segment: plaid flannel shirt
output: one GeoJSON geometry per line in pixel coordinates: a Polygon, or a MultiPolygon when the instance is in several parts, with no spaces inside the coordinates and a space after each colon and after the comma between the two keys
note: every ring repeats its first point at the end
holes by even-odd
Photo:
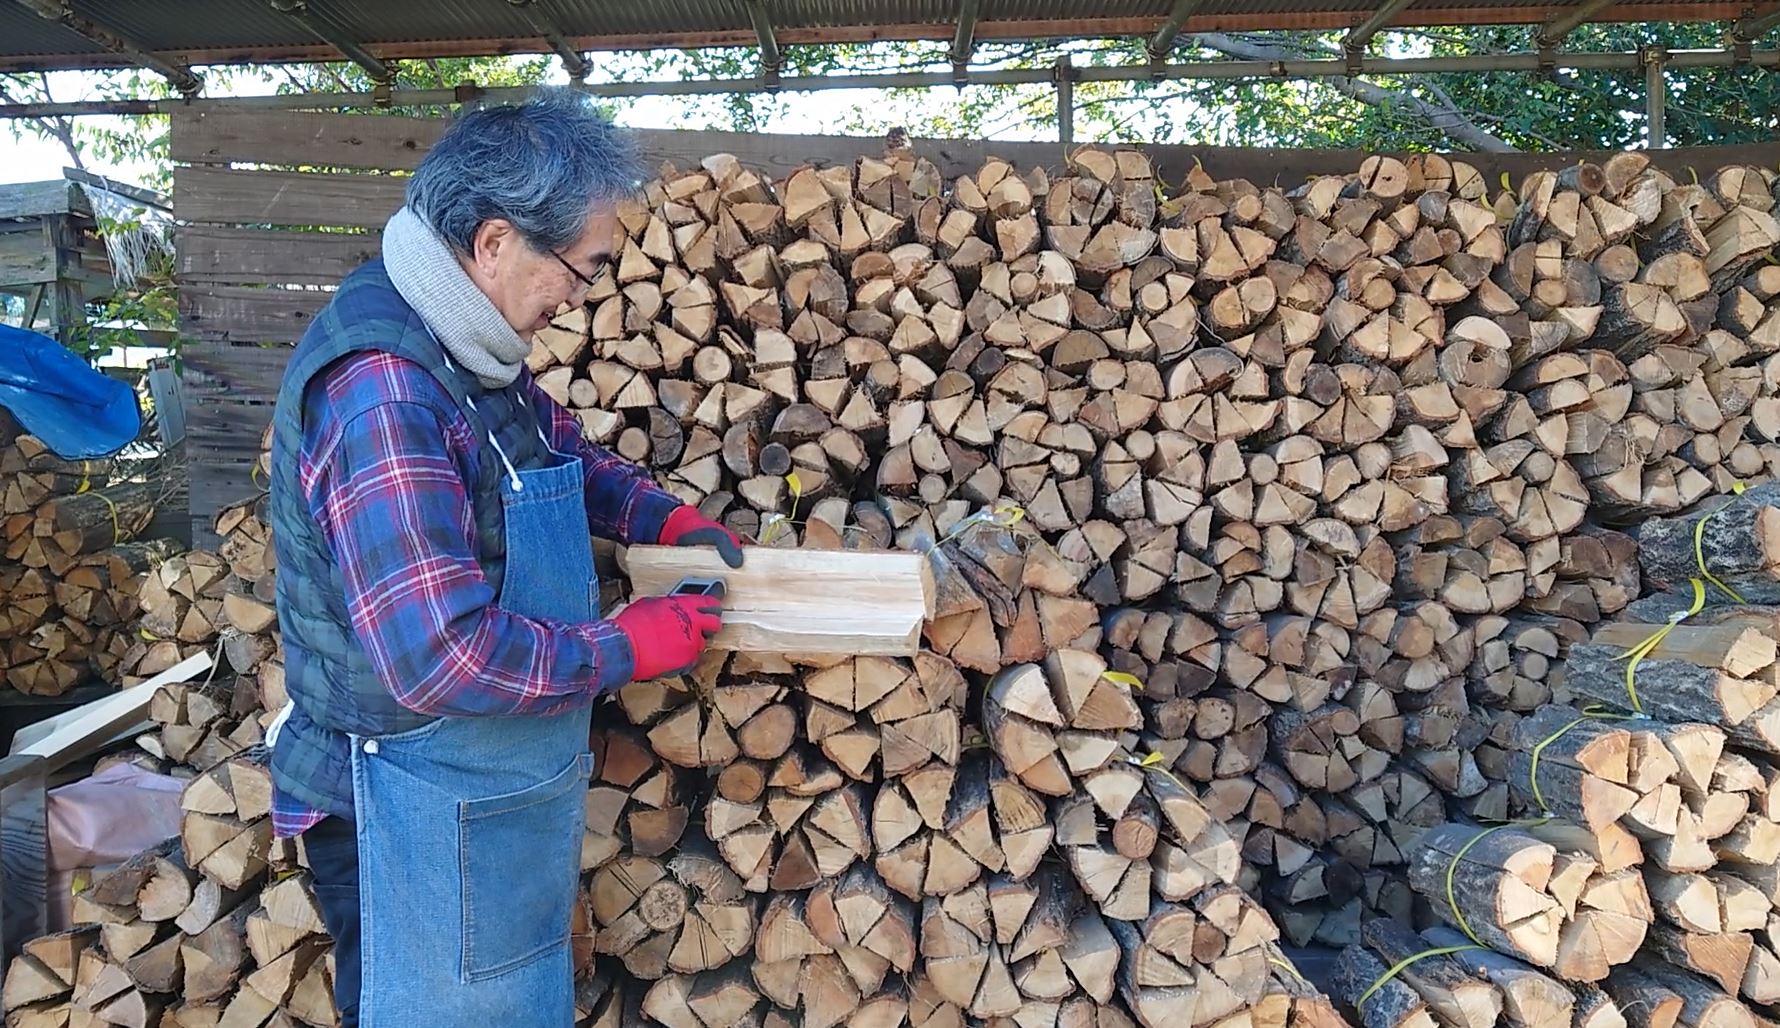
{"type": "MultiPolygon", "coordinates": [[[[351,625],[382,682],[402,706],[431,717],[546,713],[626,682],[633,666],[626,640],[611,621],[571,624],[530,619],[500,610],[476,560],[475,526],[467,488],[483,445],[461,413],[447,423],[435,411],[445,389],[421,367],[391,354],[369,353],[347,357],[317,377],[305,396],[303,441],[298,476],[308,507],[340,563],[351,625]],[[347,407],[365,411],[344,424],[334,411],[347,407]]],[[[575,418],[549,398],[523,370],[519,384],[541,415],[552,448],[583,459],[590,532],[622,543],[653,542],[679,500],[654,485],[644,469],[584,440],[575,418]]],[[[272,824],[277,837],[294,837],[328,814],[275,792],[272,824]]]]}

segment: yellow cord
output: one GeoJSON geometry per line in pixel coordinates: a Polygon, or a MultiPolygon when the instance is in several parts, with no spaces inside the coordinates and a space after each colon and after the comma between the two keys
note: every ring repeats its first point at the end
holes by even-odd
{"type": "Polygon", "coordinates": [[[1401,972],[1415,963],[1428,958],[1466,951],[1485,949],[1481,944],[1476,945],[1463,945],[1435,948],[1423,951],[1406,958],[1391,967],[1364,992],[1355,1003],[1355,1008],[1360,1008],[1383,986],[1401,972]]]}
{"type": "MultiPolygon", "coordinates": [[[[1715,586],[1733,601],[1739,603],[1747,602],[1740,595],[1710,573],[1707,569],[1703,554],[1703,532],[1707,522],[1733,504],[1734,500],[1727,502],[1704,516],[1696,523],[1694,531],[1694,548],[1700,576],[1715,586]]],[[[1746,488],[1743,482],[1733,482],[1733,493],[1739,496],[1743,494],[1746,488]]]]}
{"type": "Polygon", "coordinates": [[[1471,848],[1491,834],[1504,828],[1515,827],[1523,827],[1543,823],[1545,818],[1504,822],[1486,829],[1474,836],[1457,852],[1449,863],[1445,876],[1445,888],[1447,900],[1458,926],[1467,937],[1480,946],[1482,942],[1469,925],[1456,901],[1454,878],[1457,866],[1471,848]]]}
{"type": "Polygon", "coordinates": [[[109,510],[113,529],[113,540],[111,545],[116,546],[121,540],[121,530],[117,506],[113,500],[102,491],[94,494],[106,504],[109,510]]]}
{"type": "Polygon", "coordinates": [[[1130,758],[1129,762],[1142,769],[1156,772],[1165,776],[1190,796],[1197,795],[1194,791],[1168,768],[1162,765],[1163,755],[1158,751],[1152,751],[1140,759],[1130,758]]]}
{"type": "Polygon", "coordinates": [[[1591,707],[1584,710],[1581,715],[1539,742],[1530,752],[1530,763],[1529,776],[1533,798],[1542,813],[1549,814],[1549,810],[1542,796],[1538,775],[1539,764],[1543,750],[1585,721],[1601,719],[1622,719],[1628,716],[1613,714],[1591,707]]]}
{"type": "Polygon", "coordinates": [[[1277,956],[1269,956],[1268,960],[1270,964],[1283,970],[1299,982],[1308,985],[1309,983],[1290,961],[1277,956]]]}
{"type": "Polygon", "coordinates": [[[1633,711],[1640,715],[1646,714],[1637,693],[1635,682],[1636,671],[1642,660],[1657,648],[1677,625],[1700,612],[1705,604],[1706,594],[1704,584],[1698,579],[1689,579],[1695,596],[1688,611],[1672,614],[1664,625],[1640,643],[1620,655],[1620,659],[1628,660],[1625,681],[1628,698],[1633,711]]]}
{"type": "Polygon", "coordinates": [[[935,546],[942,545],[959,537],[975,526],[986,523],[1009,529],[1023,519],[1025,515],[1024,507],[1009,504],[989,509],[985,509],[960,520],[935,546]]]}

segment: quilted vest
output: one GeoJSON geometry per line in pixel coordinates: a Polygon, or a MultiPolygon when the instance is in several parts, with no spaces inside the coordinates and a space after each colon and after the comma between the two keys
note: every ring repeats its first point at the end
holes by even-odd
{"type": "MultiPolygon", "coordinates": [[[[550,461],[532,405],[519,402],[514,387],[486,390],[473,375],[447,360],[442,347],[394,287],[379,258],[350,273],[302,337],[286,369],[274,412],[269,513],[277,561],[276,604],[285,657],[285,686],[295,707],[279,736],[272,763],[275,784],[288,795],[312,807],[337,814],[351,811],[350,735],[381,735],[413,730],[434,719],[403,708],[379,682],[349,623],[339,565],[313,517],[298,480],[305,389],[315,376],[347,354],[378,351],[405,358],[430,372],[451,400],[439,399],[443,421],[468,418],[475,438],[475,480],[465,483],[474,508],[479,566],[498,596],[505,567],[505,532],[499,485],[505,469],[485,438],[490,430],[517,469],[540,467],[550,461]]],[[[340,410],[339,416],[350,419],[361,411],[340,410]]]]}

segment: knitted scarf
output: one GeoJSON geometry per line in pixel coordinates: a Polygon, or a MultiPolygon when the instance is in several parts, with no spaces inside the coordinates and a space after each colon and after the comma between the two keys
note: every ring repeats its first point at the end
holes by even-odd
{"type": "Polygon", "coordinates": [[[530,343],[514,331],[490,299],[472,282],[449,245],[406,205],[389,220],[384,231],[382,251],[386,270],[399,294],[415,310],[452,359],[473,372],[485,388],[502,388],[514,382],[530,351],[530,343]]]}

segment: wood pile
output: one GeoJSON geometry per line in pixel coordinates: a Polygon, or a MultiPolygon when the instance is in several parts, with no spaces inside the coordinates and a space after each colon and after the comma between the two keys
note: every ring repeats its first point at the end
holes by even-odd
{"type": "MultiPolygon", "coordinates": [[[[928,547],[937,539],[942,602],[926,642],[968,674],[1006,685],[1008,669],[1091,648],[1130,686],[1134,710],[1091,704],[1085,729],[1072,709],[983,712],[1016,734],[996,754],[1023,785],[1069,813],[1090,808],[1073,783],[1100,769],[1111,737],[1137,735],[1129,750],[1176,776],[1229,831],[1243,860],[1234,879],[1269,906],[1287,942],[1351,945],[1371,917],[1410,918],[1430,905],[1416,881],[1423,834],[1455,818],[1502,817],[1518,805],[1512,756],[1529,763],[1525,734],[1561,713],[1565,653],[1642,593],[1632,526],[1769,477],[1780,418],[1774,342],[1780,282],[1765,260],[1780,239],[1770,170],[1737,167],[1682,183],[1633,154],[1529,177],[1504,199],[1460,161],[1368,159],[1357,173],[1281,190],[1192,173],[1178,192],[1160,189],[1142,153],[1083,148],[1054,173],[994,161],[950,182],[908,150],[767,180],[721,154],[692,169],[669,168],[625,211],[615,273],[534,346],[532,369],[592,437],[653,468],[664,485],[740,531],[775,540],[791,522],[826,544],[928,547]]],[[[1651,902],[1639,875],[1568,863],[1549,930],[1565,971],[1590,982],[1640,948],[1651,902]]],[[[1102,857],[1091,898],[1131,914],[1143,871],[1104,831],[1138,851],[1154,800],[1145,790],[1130,818],[1101,804],[1069,858],[1102,857]]],[[[1685,784],[1657,761],[1629,791],[1640,811],[1668,805],[1685,784]]]]}
{"type": "MultiPolygon", "coordinates": [[[[1085,148],[1048,170],[995,160],[950,181],[908,148],[769,180],[726,155],[662,173],[622,210],[613,273],[535,339],[530,369],[592,439],[648,467],[668,490],[768,546],[901,548],[929,554],[939,597],[918,657],[821,661],[716,653],[684,680],[629,685],[599,733],[603,760],[589,794],[578,990],[587,1023],[739,1024],[1335,1024],[1343,1016],[1280,959],[1281,945],[1345,946],[1333,989],[1364,1024],[1736,1024],[1742,1001],[1763,1004],[1780,956],[1743,908],[1772,875],[1766,737],[1772,660],[1713,612],[1673,629],[1674,648],[1727,660],[1648,701],[1673,727],[1597,717],[1585,666],[1624,676],[1631,623],[1663,625],[1676,600],[1641,599],[1645,581],[1686,583],[1695,520],[1658,521],[1740,488],[1755,503],[1780,460],[1780,290],[1773,171],[1731,166],[1683,183],[1634,153],[1533,175],[1499,194],[1462,160],[1370,157],[1353,173],[1280,188],[1193,174],[1163,184],[1142,152],[1085,148]],[[1729,976],[1739,951],[1759,972],[1753,995],[1729,976]],[[1455,949],[1373,984],[1419,948],[1455,949]]],[[[282,694],[265,531],[251,510],[229,526],[232,554],[191,557],[162,589],[176,653],[231,633],[247,683],[164,730],[209,771],[234,759],[282,694]]],[[[1702,531],[1714,572],[1751,602],[1779,602],[1780,528],[1730,509],[1702,531]]],[[[1645,674],[1672,673],[1667,650],[1644,656],[1645,674]]]]}
{"type": "Polygon", "coordinates": [[[254,676],[271,694],[270,710],[282,703],[282,656],[278,648],[274,602],[275,559],[263,519],[264,495],[220,510],[213,527],[224,542],[217,551],[193,550],[161,563],[141,584],[139,599],[141,610],[139,632],[124,662],[125,684],[143,681],[199,651],[217,651],[237,673],[254,676]]]}
{"type": "Polygon", "coordinates": [[[1241,861],[1234,843],[1186,787],[1143,767],[1126,734],[1098,726],[1096,709],[1136,707],[1091,650],[1062,650],[1044,665],[1017,665],[976,703],[957,664],[929,650],[913,658],[867,657],[810,661],[714,652],[683,682],[634,683],[616,699],[628,726],[603,731],[584,854],[592,952],[620,963],[624,973],[588,1012],[596,1025],[621,1018],[628,1003],[662,1025],[704,1028],[733,1023],[807,1024],[825,1028],[862,1019],[885,1024],[1039,1019],[1047,1023],[1223,1024],[1262,1003],[1280,1025],[1295,1006],[1318,1009],[1314,990],[1288,988],[1275,973],[1285,962],[1271,917],[1233,883],[1241,861]],[[1061,759],[1055,737],[1073,731],[1071,761],[1061,759]]]}
{"type": "Polygon", "coordinates": [[[154,730],[138,739],[139,746],[185,780],[181,835],[97,880],[75,899],[73,931],[38,940],[10,965],[4,995],[8,1026],[123,1025],[169,1028],[213,1028],[220,1025],[330,1028],[339,1022],[332,995],[332,954],[298,844],[271,838],[271,779],[265,765],[264,730],[283,698],[279,641],[272,603],[273,561],[260,498],[224,510],[217,519],[220,552],[193,551],[164,558],[140,577],[135,638],[124,664],[127,683],[150,676],[201,650],[216,653],[220,669],[205,680],[161,686],[149,703],[154,730]]]}
{"type": "Polygon", "coordinates": [[[129,626],[138,618],[140,580],[181,548],[172,540],[136,540],[153,517],[158,496],[153,483],[113,480],[113,463],[108,460],[64,460],[33,435],[23,433],[9,414],[0,409],[0,685],[31,695],[56,696],[90,680],[116,681],[133,643],[129,626]]]}
{"type": "Polygon", "coordinates": [[[1684,515],[1647,520],[1638,531],[1638,562],[1653,592],[1569,643],[1566,658],[1551,669],[1552,701],[1526,711],[1501,710],[1476,758],[1491,787],[1470,811],[1476,823],[1444,823],[1422,834],[1409,869],[1422,917],[1370,921],[1343,955],[1334,990],[1369,1026],[1448,1022],[1468,1025],[1570,1023],[1751,1026],[1770,1023],[1780,995],[1780,752],[1780,606],[1780,487],[1769,482],[1713,499],[1684,515]]]}
{"type": "MultiPolygon", "coordinates": [[[[261,758],[241,754],[192,779],[181,799],[185,812],[181,837],[132,859],[96,881],[74,899],[75,930],[35,941],[9,966],[4,996],[9,1026],[109,1024],[141,1028],[212,1028],[219,1025],[326,1026],[339,1024],[333,1000],[331,947],[296,846],[271,839],[271,781],[261,758]]],[[[176,699],[177,689],[157,697],[157,704],[176,699]]]]}

